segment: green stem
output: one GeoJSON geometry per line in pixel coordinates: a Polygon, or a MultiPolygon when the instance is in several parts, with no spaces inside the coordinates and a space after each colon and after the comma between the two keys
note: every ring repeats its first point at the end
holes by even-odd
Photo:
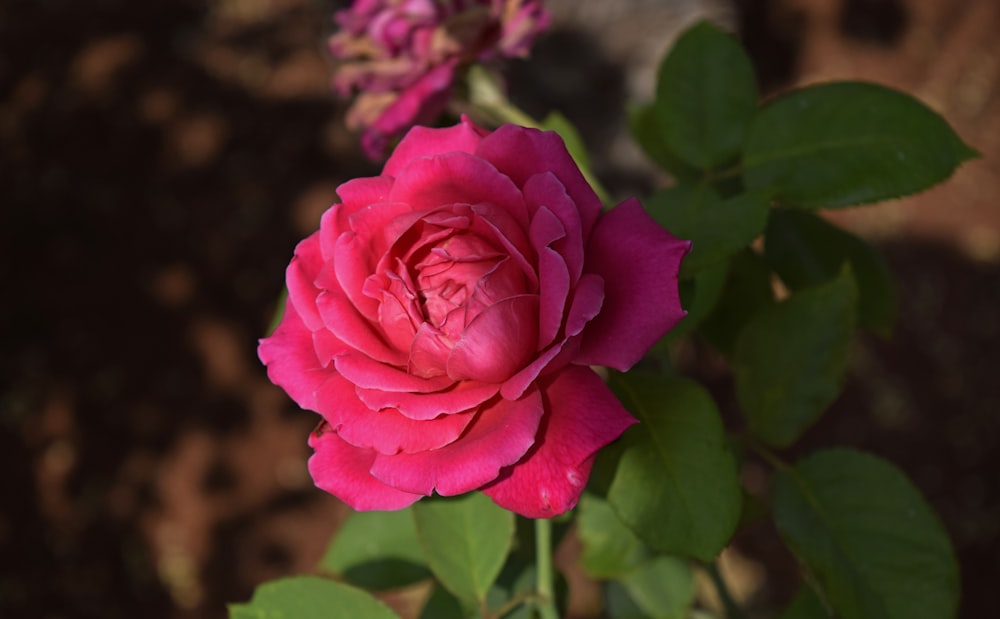
{"type": "Polygon", "coordinates": [[[537,605],[542,619],[560,619],[556,608],[553,581],[551,530],[551,519],[535,519],[536,557],[536,564],[537,576],[536,587],[539,598],[537,605]]]}
{"type": "Polygon", "coordinates": [[[727,619],[746,619],[746,616],[734,600],[719,570],[716,562],[710,562],[705,567],[716,589],[725,610],[727,619]]]}

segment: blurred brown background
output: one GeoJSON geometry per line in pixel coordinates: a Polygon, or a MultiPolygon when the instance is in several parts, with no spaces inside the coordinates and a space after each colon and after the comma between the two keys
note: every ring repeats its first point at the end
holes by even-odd
{"type": "MultiPolygon", "coordinates": [[[[307,434],[316,421],[268,383],[255,355],[256,340],[267,328],[294,243],[313,230],[343,180],[376,172],[342,127],[343,105],[331,97],[323,41],[338,2],[328,0],[227,0],[142,3],[128,0],[4,0],[0,8],[0,463],[0,616],[6,618],[222,618],[225,602],[245,600],[260,580],[311,569],[345,512],[335,499],[313,489],[305,469],[307,434]]],[[[1000,185],[1000,6],[995,0],[636,0],[630,3],[553,2],[558,27],[538,45],[534,62],[512,66],[514,97],[533,112],[559,107],[588,134],[599,171],[618,193],[649,190],[653,181],[621,133],[623,101],[649,93],[651,71],[673,32],[705,13],[740,30],[769,94],[799,83],[838,78],[868,78],[910,91],[946,115],[984,158],[966,165],[950,182],[914,199],[835,214],[838,220],[881,244],[898,278],[901,319],[891,341],[861,338],[845,396],[806,440],[808,445],[847,444],[869,449],[904,467],[940,513],[960,555],[965,592],[962,617],[994,616],[994,580],[1000,573],[1000,211],[995,203],[1000,185]]],[[[750,530],[738,540],[741,555],[776,567],[753,594],[760,604],[779,603],[793,585],[790,560],[767,530],[750,530]]],[[[718,399],[727,406],[731,396],[720,385],[718,399]]]]}

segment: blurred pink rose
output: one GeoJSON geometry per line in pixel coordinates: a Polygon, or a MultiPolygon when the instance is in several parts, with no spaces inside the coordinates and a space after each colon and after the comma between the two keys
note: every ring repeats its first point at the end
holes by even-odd
{"type": "Polygon", "coordinates": [[[465,63],[525,55],[535,37],[548,26],[549,16],[538,0],[356,0],[350,8],[338,12],[335,19],[341,29],[329,39],[329,50],[339,62],[333,78],[334,88],[343,96],[359,93],[347,115],[348,127],[362,130],[362,145],[367,155],[375,160],[383,155],[390,140],[414,125],[431,123],[443,112],[450,97],[456,71],[465,63]]]}
{"type": "Polygon", "coordinates": [[[452,496],[480,489],[505,508],[529,517],[552,517],[574,507],[587,481],[595,453],[635,422],[589,365],[628,369],[683,316],[677,293],[677,269],[689,246],[656,224],[633,198],[605,213],[557,134],[506,124],[491,134],[466,121],[446,129],[414,128],[404,137],[378,177],[355,179],[338,187],[341,201],[324,214],[319,231],[299,243],[287,272],[289,299],[283,320],[273,335],[261,341],[259,352],[271,378],[301,406],[324,417],[309,441],[315,452],[308,465],[316,484],[359,510],[400,509],[433,492],[452,496]]]}

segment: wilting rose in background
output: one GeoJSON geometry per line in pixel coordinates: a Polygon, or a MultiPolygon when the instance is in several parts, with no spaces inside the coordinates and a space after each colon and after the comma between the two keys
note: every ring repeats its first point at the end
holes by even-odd
{"type": "Polygon", "coordinates": [[[677,293],[677,269],[689,247],[654,222],[634,198],[605,213],[557,134],[506,124],[490,134],[466,121],[446,129],[413,128],[403,139],[378,177],[351,180],[337,189],[341,200],[323,215],[320,230],[300,243],[286,273],[289,297],[283,321],[272,336],[261,341],[259,352],[271,379],[304,408],[318,412],[324,419],[309,440],[315,452],[308,465],[316,484],[359,510],[400,509],[429,494],[456,495],[480,488],[502,507],[529,517],[552,517],[574,507],[588,478],[594,455],[635,422],[589,365],[628,370],[683,316],[677,293]]]}
{"type": "Polygon", "coordinates": [[[414,125],[431,123],[443,112],[450,97],[456,72],[464,63],[526,55],[534,38],[549,25],[549,16],[538,0],[356,0],[351,7],[336,13],[335,20],[341,29],[329,39],[329,50],[339,61],[332,81],[340,96],[359,93],[346,116],[349,128],[362,130],[362,145],[366,154],[374,159],[382,156],[390,140],[414,125]]]}

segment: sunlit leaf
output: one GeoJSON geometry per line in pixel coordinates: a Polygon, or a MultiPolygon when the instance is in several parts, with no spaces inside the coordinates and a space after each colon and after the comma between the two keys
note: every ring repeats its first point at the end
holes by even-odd
{"type": "Polygon", "coordinates": [[[387,589],[414,583],[430,575],[422,549],[417,539],[411,508],[390,512],[353,512],[334,537],[319,564],[322,568],[341,575],[354,584],[371,589],[387,589]]]}
{"type": "Polygon", "coordinates": [[[258,587],[249,603],[229,605],[229,618],[234,619],[329,619],[334,611],[338,616],[362,619],[398,619],[397,615],[381,602],[363,590],[341,583],[314,576],[297,576],[268,582],[258,587]]]}

